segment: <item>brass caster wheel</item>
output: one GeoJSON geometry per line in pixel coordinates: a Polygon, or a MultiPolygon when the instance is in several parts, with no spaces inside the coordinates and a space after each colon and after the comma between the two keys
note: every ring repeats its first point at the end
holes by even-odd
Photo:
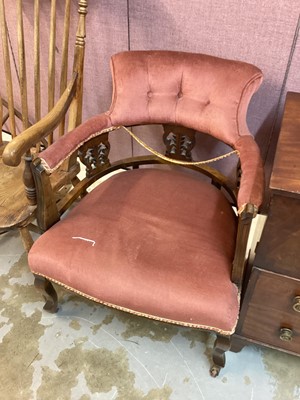
{"type": "Polygon", "coordinates": [[[216,378],[219,374],[221,368],[215,365],[213,365],[210,369],[210,373],[211,377],[216,378]]]}

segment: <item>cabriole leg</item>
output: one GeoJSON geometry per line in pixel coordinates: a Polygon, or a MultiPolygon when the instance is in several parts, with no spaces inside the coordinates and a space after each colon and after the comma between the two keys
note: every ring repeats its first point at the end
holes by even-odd
{"type": "Polygon", "coordinates": [[[230,337],[223,336],[219,335],[217,335],[217,337],[215,341],[214,346],[212,358],[213,360],[213,364],[210,370],[210,374],[213,378],[218,376],[220,371],[225,365],[225,352],[229,350],[230,348],[230,337]]]}
{"type": "Polygon", "coordinates": [[[42,294],[46,302],[43,308],[47,311],[51,313],[56,313],[58,310],[58,299],[57,294],[51,282],[45,278],[34,274],[35,278],[34,285],[42,294]]]}

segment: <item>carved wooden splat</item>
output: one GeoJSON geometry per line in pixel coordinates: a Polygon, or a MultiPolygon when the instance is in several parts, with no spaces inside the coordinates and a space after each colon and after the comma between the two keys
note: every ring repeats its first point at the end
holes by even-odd
{"type": "Polygon", "coordinates": [[[91,176],[100,170],[110,165],[110,162],[108,157],[110,149],[110,144],[108,140],[108,134],[102,134],[102,135],[94,138],[89,141],[82,146],[79,150],[79,157],[81,161],[86,167],[86,174],[88,177],[91,176]]]}
{"type": "Polygon", "coordinates": [[[191,129],[175,125],[163,125],[164,131],[163,139],[166,146],[166,155],[172,158],[182,160],[191,161],[192,157],[191,152],[195,144],[195,131],[191,129]]]}

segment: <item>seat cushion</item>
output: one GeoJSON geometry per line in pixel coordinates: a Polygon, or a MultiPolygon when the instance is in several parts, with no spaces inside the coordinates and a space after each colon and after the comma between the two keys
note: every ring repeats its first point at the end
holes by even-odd
{"type": "Polygon", "coordinates": [[[235,247],[237,220],[232,208],[223,194],[212,185],[190,174],[156,169],[140,169],[120,173],[105,181],[84,198],[69,214],[40,237],[33,246],[29,254],[29,264],[32,271],[96,301],[124,310],[156,319],[193,327],[208,329],[224,334],[232,334],[238,318],[239,300],[237,287],[230,280],[231,270],[235,247]]]}

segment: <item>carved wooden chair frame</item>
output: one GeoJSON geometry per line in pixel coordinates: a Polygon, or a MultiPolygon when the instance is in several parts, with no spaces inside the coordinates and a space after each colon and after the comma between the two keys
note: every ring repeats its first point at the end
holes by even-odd
{"type": "MultiPolygon", "coordinates": [[[[41,229],[46,231],[58,221],[63,213],[79,198],[85,196],[90,185],[106,175],[118,170],[136,169],[144,165],[165,165],[174,162],[181,161],[184,167],[201,173],[210,178],[213,185],[227,192],[233,206],[237,207],[238,211],[238,224],[234,259],[232,265],[231,281],[238,286],[239,296],[241,294],[247,256],[246,252],[248,238],[252,220],[256,216],[258,209],[257,205],[251,202],[242,205],[239,209],[237,199],[241,177],[243,177],[240,162],[237,166],[237,183],[234,187],[229,179],[216,169],[203,163],[193,164],[192,157],[192,150],[195,144],[196,130],[171,123],[162,123],[164,129],[163,140],[166,146],[165,158],[155,154],[130,157],[110,163],[109,157],[110,147],[109,136],[116,127],[100,128],[102,122],[102,114],[98,121],[96,116],[91,132],[85,132],[83,128],[78,127],[76,143],[69,148],[53,162],[54,166],[48,164],[42,154],[33,161],[32,170],[38,195],[37,200],[37,220],[41,229]],[[76,157],[77,153],[86,168],[86,176],[58,202],[53,191],[50,177],[54,170],[69,157],[76,157]],[[80,138],[82,133],[85,138],[80,138]]],[[[57,105],[54,110],[60,115],[51,118],[52,124],[48,119],[40,121],[39,130],[28,130],[26,143],[22,141],[23,135],[15,139],[13,143],[8,147],[5,155],[7,163],[17,166],[24,151],[49,132],[58,121],[63,108],[57,105]]],[[[213,352],[213,365],[210,371],[212,376],[217,376],[220,370],[225,364],[225,353],[231,346],[230,340],[231,336],[218,333],[213,352]]],[[[56,312],[58,308],[58,301],[56,292],[50,280],[36,274],[35,285],[42,292],[46,302],[44,308],[50,312],[56,312]]],[[[242,138],[240,148],[249,148],[257,158],[258,168],[258,174],[263,175],[263,169],[260,163],[259,153],[251,135],[242,138]]],[[[72,132],[60,139],[60,148],[64,148],[64,141],[68,140],[67,136],[72,134],[72,132]]],[[[263,187],[263,178],[259,183],[261,191],[263,187]]],[[[238,152],[237,146],[232,149],[238,152]]],[[[262,79],[259,73],[257,79],[262,79]]],[[[66,104],[66,98],[61,103],[66,104]]],[[[52,156],[56,157],[53,150],[52,156]]],[[[120,129],[118,134],[122,134],[120,129]]]]}

